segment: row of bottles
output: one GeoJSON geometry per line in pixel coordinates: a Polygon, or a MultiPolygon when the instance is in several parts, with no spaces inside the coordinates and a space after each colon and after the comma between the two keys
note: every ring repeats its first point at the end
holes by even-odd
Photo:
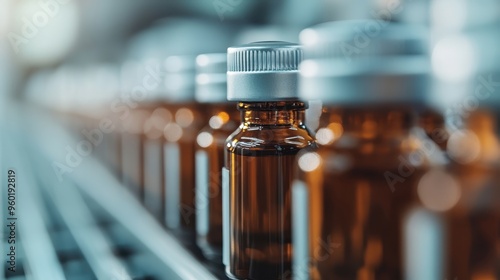
{"type": "MultiPolygon", "coordinates": [[[[467,100],[471,93],[432,92],[428,45],[424,31],[412,26],[391,24],[378,31],[357,53],[346,53],[346,46],[359,38],[359,31],[370,25],[370,21],[349,21],[322,24],[305,30],[300,34],[306,58],[298,66],[302,55],[297,46],[275,42],[246,45],[228,49],[228,99],[238,101],[242,124],[226,141],[226,162],[223,174],[228,194],[223,195],[224,229],[223,259],[228,277],[236,279],[311,279],[497,279],[500,275],[500,181],[497,175],[499,164],[497,118],[493,110],[497,97],[479,103],[459,131],[445,130],[444,119],[434,108],[441,106],[434,94],[457,95],[449,99],[467,100]],[[305,105],[299,100],[319,100],[324,102],[318,128],[313,139],[304,125],[305,105]],[[468,161],[460,161],[456,153],[461,153],[468,161]],[[444,130],[438,139],[435,130],[444,130]]],[[[492,77],[494,73],[482,78],[483,83],[475,88],[490,90],[497,84],[492,77]]]]}
{"type": "MultiPolygon", "coordinates": [[[[94,110],[93,119],[73,108],[63,112],[74,131],[87,139],[101,139],[106,145],[96,145],[97,153],[123,183],[166,228],[188,246],[196,244],[208,260],[225,265],[227,277],[238,279],[500,279],[500,158],[498,120],[497,65],[483,58],[471,72],[477,79],[441,82],[436,76],[435,53],[430,53],[428,33],[424,27],[366,20],[327,22],[300,32],[300,45],[278,41],[253,43],[229,48],[226,53],[171,55],[160,63],[124,63],[120,70],[107,68],[106,82],[120,80],[127,82],[126,90],[114,85],[100,92],[101,105],[78,103],[94,110]],[[455,109],[457,101],[462,104],[460,121],[446,113],[455,109]],[[112,131],[97,130],[105,119],[115,126],[112,131]],[[114,103],[109,110],[101,104],[114,103]]],[[[498,60],[496,52],[481,51],[481,40],[499,33],[491,26],[487,29],[471,30],[470,44],[477,47],[476,54],[498,60]]],[[[471,59],[466,56],[453,59],[471,59]]]]}
{"type": "MultiPolygon", "coordinates": [[[[405,229],[409,213],[421,205],[420,188],[419,183],[426,172],[437,167],[442,161],[440,148],[428,139],[424,131],[416,127],[418,114],[424,111],[428,102],[430,76],[426,41],[422,30],[404,25],[391,24],[378,31],[364,48],[348,56],[342,50],[343,45],[355,42],[358,32],[369,25],[367,21],[325,23],[301,32],[306,58],[301,65],[301,98],[320,99],[325,103],[316,137],[320,148],[299,155],[297,179],[294,183],[292,204],[301,206],[293,210],[294,246],[294,275],[299,279],[442,279],[440,275],[430,267],[410,261],[409,266],[418,265],[417,272],[426,275],[404,275],[405,270],[405,229]]],[[[440,186],[436,184],[429,187],[430,195],[439,200],[442,196],[437,190],[440,186]]],[[[409,244],[417,243],[424,246],[417,235],[409,244]]],[[[436,256],[433,251],[428,251],[428,256],[418,256],[431,259],[436,256]]]]}

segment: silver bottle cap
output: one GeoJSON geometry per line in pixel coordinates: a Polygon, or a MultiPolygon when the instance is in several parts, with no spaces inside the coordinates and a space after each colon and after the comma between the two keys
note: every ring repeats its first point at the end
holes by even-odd
{"type": "Polygon", "coordinates": [[[500,43],[500,21],[499,23],[473,28],[463,32],[451,34],[440,39],[434,47],[432,55],[432,64],[435,81],[433,100],[435,105],[445,111],[466,115],[479,107],[498,109],[500,105],[500,64],[500,51],[497,47],[500,43]]]}
{"type": "Polygon", "coordinates": [[[213,53],[211,54],[202,54],[196,57],[196,99],[198,102],[215,103],[220,103],[227,102],[227,53],[213,53]]]}
{"type": "Polygon", "coordinates": [[[164,65],[165,74],[163,86],[164,86],[165,100],[174,103],[189,102],[195,100],[195,83],[196,55],[181,55],[179,56],[170,56],[165,60],[164,65]]]}
{"type": "Polygon", "coordinates": [[[303,45],[305,59],[300,66],[299,94],[301,98],[310,100],[319,99],[327,103],[343,105],[357,105],[379,103],[403,103],[424,101],[428,91],[430,72],[430,65],[428,57],[428,47],[425,30],[418,27],[373,20],[352,20],[325,23],[303,30],[300,35],[300,40],[303,45]]]}
{"type": "Polygon", "coordinates": [[[292,43],[276,41],[264,41],[228,48],[227,80],[228,86],[227,98],[231,101],[248,101],[252,102],[289,100],[298,98],[298,66],[302,58],[302,51],[300,46],[292,43]]]}

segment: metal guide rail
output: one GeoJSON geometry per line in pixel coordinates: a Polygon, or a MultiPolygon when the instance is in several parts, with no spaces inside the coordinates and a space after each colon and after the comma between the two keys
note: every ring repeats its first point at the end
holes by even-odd
{"type": "MultiPolygon", "coordinates": [[[[0,257],[4,267],[0,279],[85,279],[114,280],[137,279],[191,279],[195,280],[226,279],[222,267],[210,263],[204,260],[196,249],[189,249],[183,245],[159,223],[152,216],[100,162],[93,157],[88,157],[61,180],[54,174],[53,165],[64,148],[71,140],[64,129],[55,122],[41,117],[37,113],[36,118],[29,116],[18,117],[18,124],[4,128],[9,132],[9,137],[2,140],[2,149],[5,153],[4,168],[14,168],[17,177],[16,196],[16,222],[15,271],[9,271],[8,256],[4,254],[0,257]]],[[[9,249],[7,242],[9,233],[4,228],[2,239],[4,249],[9,249]]],[[[7,221],[8,213],[2,208],[3,221],[7,221]]],[[[7,194],[2,190],[1,200],[7,202],[7,194]]]]}

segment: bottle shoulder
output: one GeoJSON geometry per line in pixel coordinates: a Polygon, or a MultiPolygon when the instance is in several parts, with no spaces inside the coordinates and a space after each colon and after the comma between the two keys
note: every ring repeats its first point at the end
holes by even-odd
{"type": "Polygon", "coordinates": [[[315,146],[315,139],[307,129],[306,127],[302,126],[281,125],[251,126],[245,126],[243,124],[226,139],[226,147],[229,152],[240,153],[244,154],[250,152],[276,153],[295,154],[300,150],[308,147],[315,146]]]}
{"type": "Polygon", "coordinates": [[[196,134],[196,140],[198,148],[206,148],[210,146],[224,147],[227,137],[238,127],[238,123],[230,120],[224,123],[222,122],[210,122],[205,124],[196,134]]]}

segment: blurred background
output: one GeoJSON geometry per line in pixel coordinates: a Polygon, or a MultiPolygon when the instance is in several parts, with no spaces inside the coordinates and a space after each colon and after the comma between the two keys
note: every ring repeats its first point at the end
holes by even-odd
{"type": "MultiPolygon", "coordinates": [[[[1,0],[0,5],[0,126],[2,195],[0,203],[3,223],[10,223],[9,217],[17,217],[15,271],[9,270],[11,230],[3,226],[1,259],[4,266],[0,279],[225,279],[223,267],[205,261],[196,249],[179,243],[146,211],[130,192],[122,192],[123,180],[113,167],[119,160],[108,150],[113,146],[115,133],[109,133],[95,149],[87,144],[100,137],[92,131],[98,127],[105,132],[121,114],[138,114],[120,126],[121,131],[132,132],[143,129],[140,113],[133,110],[140,106],[177,98],[163,95],[163,91],[183,89],[188,66],[171,58],[226,51],[228,46],[264,40],[299,42],[299,32],[305,28],[322,22],[352,19],[372,19],[378,22],[405,22],[427,30],[429,42],[429,60],[435,80],[432,92],[464,91],[457,100],[463,100],[471,80],[479,73],[493,73],[500,65],[498,52],[500,9],[500,1],[492,0],[469,1],[465,0],[277,0],[273,1],[217,0],[200,1],[192,0],[1,0]],[[15,208],[8,208],[10,199],[7,183],[13,176],[20,187],[15,190],[15,208]],[[143,85],[147,94],[138,90],[137,85],[143,85]],[[163,80],[166,72],[172,72],[170,78],[163,80]]],[[[455,100],[444,93],[433,97],[435,108],[448,108],[455,100]]],[[[448,122],[456,125],[457,121],[452,118],[448,122]]]]}

